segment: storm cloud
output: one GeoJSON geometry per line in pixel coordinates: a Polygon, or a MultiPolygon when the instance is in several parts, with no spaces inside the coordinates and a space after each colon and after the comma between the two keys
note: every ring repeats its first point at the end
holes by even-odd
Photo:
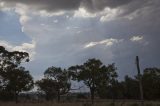
{"type": "Polygon", "coordinates": [[[109,7],[114,8],[119,6],[124,5],[133,1],[134,0],[2,0],[0,1],[12,4],[20,3],[28,5],[33,8],[45,9],[46,10],[50,11],[54,10],[52,11],[61,10],[73,10],[78,9],[81,5],[89,9],[100,10],[104,9],[105,7],[109,7]]]}
{"type": "Polygon", "coordinates": [[[32,10],[32,8],[40,10],[45,10],[50,12],[53,11],[53,12],[57,11],[61,11],[63,10],[65,11],[74,10],[72,11],[77,10],[81,7],[86,9],[89,12],[98,12],[104,10],[106,8],[114,8],[123,7],[127,8],[126,11],[126,13],[130,13],[142,7],[149,5],[153,5],[154,3],[158,3],[158,0],[125,0],[0,0],[2,2],[12,6],[16,6],[16,4],[20,3],[29,6],[32,10]]]}

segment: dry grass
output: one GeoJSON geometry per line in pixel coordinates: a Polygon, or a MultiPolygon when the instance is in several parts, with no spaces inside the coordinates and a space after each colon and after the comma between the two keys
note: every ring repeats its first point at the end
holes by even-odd
{"type": "MultiPolygon", "coordinates": [[[[0,106],[93,106],[89,103],[60,103],[50,102],[36,103],[19,103],[17,104],[13,102],[5,102],[7,103],[2,102],[1,101],[0,106]]],[[[95,103],[94,106],[141,106],[140,104],[142,103],[138,102],[127,102],[123,103],[122,100],[120,103],[120,101],[118,102],[114,102],[116,103],[110,102],[105,102],[99,103],[95,103]]],[[[144,106],[160,106],[160,102],[146,102],[145,101],[144,106]]]]}

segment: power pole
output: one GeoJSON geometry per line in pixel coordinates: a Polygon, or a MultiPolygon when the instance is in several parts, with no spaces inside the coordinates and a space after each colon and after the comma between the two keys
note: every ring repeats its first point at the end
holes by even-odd
{"type": "Polygon", "coordinates": [[[140,93],[140,98],[142,105],[143,106],[144,105],[143,100],[144,102],[143,93],[143,89],[142,82],[142,78],[140,70],[139,62],[139,58],[140,57],[136,56],[136,63],[138,74],[139,85],[140,93]]]}

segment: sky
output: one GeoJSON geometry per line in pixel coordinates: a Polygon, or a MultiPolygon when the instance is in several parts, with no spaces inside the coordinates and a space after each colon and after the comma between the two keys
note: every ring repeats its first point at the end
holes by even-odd
{"type": "Polygon", "coordinates": [[[35,80],[39,79],[43,77],[43,73],[48,67],[53,66],[67,68],[70,66],[78,64],[82,64],[90,58],[94,58],[99,59],[106,65],[113,63],[115,63],[119,75],[119,79],[123,79],[124,75],[134,76],[137,72],[135,62],[135,57],[139,56],[140,60],[141,70],[142,70],[148,67],[160,67],[160,51],[159,47],[160,37],[160,0],[0,0],[0,45],[5,47],[7,50],[12,51],[16,50],[28,52],[30,55],[30,62],[25,64],[26,69],[30,71],[33,76],[35,80]]]}

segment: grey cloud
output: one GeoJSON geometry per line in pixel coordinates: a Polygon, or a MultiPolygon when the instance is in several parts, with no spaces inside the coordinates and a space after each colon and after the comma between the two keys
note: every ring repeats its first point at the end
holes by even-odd
{"type": "Polygon", "coordinates": [[[120,6],[126,5],[134,0],[83,0],[82,4],[81,2],[82,6],[83,6],[88,9],[88,11],[92,12],[99,11],[103,10],[105,7],[114,8],[116,8],[120,6]]]}
{"type": "Polygon", "coordinates": [[[2,0],[0,1],[11,3],[21,3],[33,6],[39,6],[50,10],[59,9],[75,9],[79,7],[81,3],[85,5],[85,6],[89,8],[93,8],[102,9],[107,6],[112,8],[120,6],[128,3],[134,1],[132,0],[2,0]]]}
{"type": "Polygon", "coordinates": [[[158,1],[156,0],[151,0],[153,1],[147,0],[0,0],[0,1],[5,2],[9,4],[14,5],[17,3],[20,3],[28,5],[30,8],[41,9],[49,11],[53,11],[70,10],[76,10],[81,6],[85,8],[90,12],[97,12],[102,10],[106,7],[113,8],[121,7],[122,6],[126,6],[126,10],[128,13],[133,11],[137,9],[141,6],[145,6],[145,4],[149,2],[151,6],[152,4],[153,3],[158,1]]]}
{"type": "Polygon", "coordinates": [[[17,3],[21,3],[27,5],[32,8],[41,9],[49,11],[53,11],[66,10],[72,10],[77,9],[80,5],[81,0],[0,0],[2,1],[10,4],[11,5],[15,5],[17,3]]]}

